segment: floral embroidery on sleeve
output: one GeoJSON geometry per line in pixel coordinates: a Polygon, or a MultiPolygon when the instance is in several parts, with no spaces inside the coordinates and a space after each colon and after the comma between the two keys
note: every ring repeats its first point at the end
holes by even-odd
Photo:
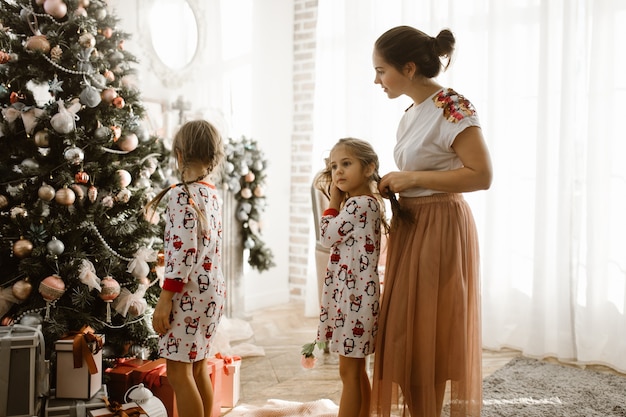
{"type": "Polygon", "coordinates": [[[470,101],[463,96],[457,93],[452,89],[447,89],[442,91],[433,97],[433,100],[436,106],[443,109],[444,118],[449,122],[456,123],[466,117],[475,115],[476,111],[470,101]]]}

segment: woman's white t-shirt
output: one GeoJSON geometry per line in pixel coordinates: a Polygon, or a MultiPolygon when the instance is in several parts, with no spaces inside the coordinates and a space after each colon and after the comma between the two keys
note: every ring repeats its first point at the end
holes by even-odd
{"type": "MultiPolygon", "coordinates": [[[[469,126],[480,126],[479,119],[473,106],[466,98],[449,88],[440,90],[418,105],[412,105],[405,113],[401,119],[397,131],[397,142],[394,149],[394,157],[396,164],[401,171],[444,171],[456,169],[462,167],[462,163],[451,146],[457,135],[469,126]]],[[[406,190],[399,194],[403,197],[416,197],[432,195],[441,191],[418,187],[406,190]]]]}

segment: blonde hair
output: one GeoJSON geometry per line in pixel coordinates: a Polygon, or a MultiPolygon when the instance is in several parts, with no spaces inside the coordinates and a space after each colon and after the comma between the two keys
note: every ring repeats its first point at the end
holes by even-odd
{"type": "MultiPolygon", "coordinates": [[[[361,139],[348,137],[340,139],[333,147],[330,152],[332,153],[338,147],[343,146],[347,148],[351,153],[353,157],[360,161],[361,165],[365,167],[373,165],[373,171],[369,178],[369,188],[372,195],[378,200],[380,208],[380,216],[382,224],[386,233],[389,231],[389,224],[386,218],[384,201],[378,189],[378,184],[381,178],[379,174],[379,160],[377,154],[369,142],[361,139]]],[[[325,168],[316,174],[314,181],[314,186],[318,189],[328,198],[330,198],[330,188],[332,184],[332,168],[330,164],[330,158],[325,158],[325,168]]],[[[343,200],[341,207],[346,203],[343,200]]]]}
{"type": "MultiPolygon", "coordinates": [[[[222,164],[224,157],[224,148],[222,139],[218,130],[210,123],[204,120],[195,120],[186,123],[180,127],[174,137],[172,145],[172,153],[179,163],[178,169],[181,178],[185,178],[185,172],[191,163],[199,163],[207,167],[207,171],[197,178],[190,181],[183,181],[164,189],[151,200],[144,208],[144,213],[155,213],[161,201],[167,192],[174,187],[182,185],[189,196],[191,196],[188,184],[198,181],[215,171],[222,164]]],[[[204,227],[207,222],[205,215],[195,204],[191,204],[200,220],[200,224],[204,227]]]]}

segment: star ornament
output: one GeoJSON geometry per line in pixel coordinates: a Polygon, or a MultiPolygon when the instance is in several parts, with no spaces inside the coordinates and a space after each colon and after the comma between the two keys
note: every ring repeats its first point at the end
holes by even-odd
{"type": "Polygon", "coordinates": [[[63,81],[59,81],[57,76],[55,73],[54,79],[50,81],[49,82],[49,91],[54,95],[63,91],[62,87],[63,81]]]}

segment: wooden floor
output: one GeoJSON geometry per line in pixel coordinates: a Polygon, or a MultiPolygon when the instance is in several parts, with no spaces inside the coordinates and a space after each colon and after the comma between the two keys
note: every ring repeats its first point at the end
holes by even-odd
{"type": "MultiPolygon", "coordinates": [[[[261,406],[269,399],[278,399],[290,401],[305,402],[321,399],[329,399],[339,405],[341,386],[338,371],[338,360],[336,355],[316,351],[317,363],[312,370],[303,369],[300,363],[300,351],[303,344],[314,341],[317,327],[317,318],[304,316],[304,303],[293,302],[288,304],[267,308],[256,312],[248,319],[255,336],[246,342],[264,348],[265,356],[243,357],[241,368],[241,394],[239,403],[261,406]]],[[[521,355],[519,351],[506,350],[497,352],[483,351],[483,377],[488,376],[515,357],[521,355]]],[[[229,410],[224,408],[221,415],[227,415],[229,410]]]]}

